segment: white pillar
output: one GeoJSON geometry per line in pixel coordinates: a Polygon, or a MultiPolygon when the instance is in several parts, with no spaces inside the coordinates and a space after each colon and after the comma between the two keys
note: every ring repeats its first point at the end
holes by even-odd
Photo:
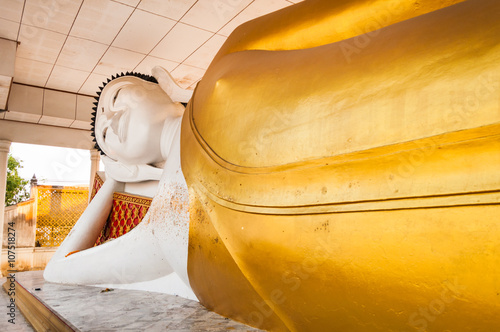
{"type": "Polygon", "coordinates": [[[99,171],[100,156],[100,152],[96,149],[92,149],[91,151],[90,149],[91,167],[90,181],[89,188],[89,202],[90,200],[90,194],[92,191],[93,186],[96,172],[99,171]]]}
{"type": "MultiPolygon", "coordinates": [[[[6,140],[0,140],[0,247],[3,242],[3,233],[4,221],[5,205],[4,200],[5,202],[6,189],[7,175],[8,155],[10,148],[11,142],[6,140]]],[[[1,259],[1,254],[0,257],[0,267],[2,262],[1,259]]],[[[0,271],[0,278],[2,275],[0,271]]]]}

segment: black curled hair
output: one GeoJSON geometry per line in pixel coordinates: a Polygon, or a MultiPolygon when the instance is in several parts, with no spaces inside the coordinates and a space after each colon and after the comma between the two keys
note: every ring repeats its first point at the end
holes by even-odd
{"type": "Polygon", "coordinates": [[[132,76],[137,77],[149,82],[158,83],[158,81],[152,76],[135,72],[129,72],[123,73],[114,75],[110,78],[108,78],[106,82],[103,82],[103,85],[99,87],[99,91],[97,91],[97,97],[95,97],[95,102],[93,103],[94,107],[91,109],[93,110],[91,120],[91,135],[93,138],[93,142],[95,143],[94,148],[98,150],[101,155],[106,155],[99,146],[96,140],[95,129],[95,124],[97,112],[97,109],[100,97],[101,94],[106,85],[115,79],[126,76],[132,76]]]}

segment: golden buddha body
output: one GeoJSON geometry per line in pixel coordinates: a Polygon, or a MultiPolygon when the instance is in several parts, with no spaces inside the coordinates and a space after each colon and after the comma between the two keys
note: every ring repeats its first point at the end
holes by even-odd
{"type": "Polygon", "coordinates": [[[229,37],[197,88],[183,118],[181,134],[182,169],[190,192],[190,223],[188,271],[191,286],[201,303],[214,311],[264,329],[286,331],[500,331],[500,171],[500,75],[500,2],[492,0],[446,1],[346,1],[308,0],[242,25],[229,37]]]}

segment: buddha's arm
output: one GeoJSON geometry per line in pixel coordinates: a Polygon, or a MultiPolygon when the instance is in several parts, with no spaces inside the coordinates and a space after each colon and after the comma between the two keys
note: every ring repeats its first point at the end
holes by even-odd
{"type": "Polygon", "coordinates": [[[120,162],[115,161],[104,155],[102,159],[106,169],[106,174],[109,178],[119,182],[127,183],[132,182],[140,182],[144,181],[153,180],[159,181],[164,171],[160,168],[145,164],[131,165],[127,165],[120,162]]]}
{"type": "Polygon", "coordinates": [[[399,0],[307,0],[300,3],[243,24],[233,32],[217,55],[216,59],[230,53],[247,50],[288,50],[309,48],[336,42],[374,31],[387,26],[443,8],[466,0],[454,0],[446,1],[424,0],[417,1],[399,0]]]}
{"type": "Polygon", "coordinates": [[[105,182],[69,234],[58,249],[46,267],[44,274],[45,279],[53,282],[87,284],[110,283],[129,283],[155,279],[172,272],[170,267],[165,261],[152,234],[139,227],[119,238],[99,246],[93,247],[107,219],[111,209],[114,192],[122,190],[123,183],[114,180],[108,176],[105,182]],[[137,274],[138,269],[141,273],[137,274]]]}
{"type": "Polygon", "coordinates": [[[94,198],[90,203],[73,228],[54,255],[54,259],[65,257],[70,253],[90,248],[94,246],[97,238],[102,230],[111,210],[113,197],[113,193],[123,187],[123,184],[112,179],[108,178],[103,185],[94,198]]]}
{"type": "Polygon", "coordinates": [[[53,257],[45,269],[44,274],[44,279],[51,282],[80,284],[126,284],[156,279],[174,272],[163,255],[151,231],[140,225],[130,232],[110,242],[75,253],[67,257],[53,257]]]}

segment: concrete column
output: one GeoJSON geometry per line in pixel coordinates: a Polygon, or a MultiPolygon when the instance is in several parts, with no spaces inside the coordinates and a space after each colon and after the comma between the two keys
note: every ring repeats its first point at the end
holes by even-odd
{"type": "MultiPolygon", "coordinates": [[[[3,235],[5,207],[6,184],[7,178],[8,152],[9,154],[11,142],[6,140],[0,140],[0,245],[3,241],[3,235]]],[[[0,267],[2,263],[1,260],[1,254],[0,257],[0,267]]],[[[2,275],[0,271],[0,278],[2,275]]]]}
{"type": "Polygon", "coordinates": [[[89,201],[90,199],[90,195],[94,183],[95,177],[96,172],[99,171],[100,156],[100,152],[96,149],[92,149],[91,151],[90,149],[91,165],[90,183],[89,186],[89,201]]]}

